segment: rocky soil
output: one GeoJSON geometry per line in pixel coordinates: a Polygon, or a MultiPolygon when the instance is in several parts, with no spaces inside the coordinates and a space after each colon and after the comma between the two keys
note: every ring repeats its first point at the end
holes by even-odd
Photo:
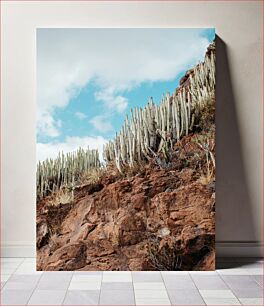
{"type": "MultiPolygon", "coordinates": [[[[207,181],[201,180],[202,175],[206,170],[206,161],[205,154],[192,139],[198,135],[200,131],[185,137],[176,144],[171,154],[170,162],[162,162],[162,156],[157,157],[122,176],[113,170],[108,170],[97,183],[79,187],[74,192],[74,202],[68,204],[50,205],[48,197],[37,204],[37,270],[195,270],[213,270],[215,263],[215,191],[214,180],[207,181]]],[[[212,124],[210,130],[215,131],[212,124]]]]}
{"type": "MultiPolygon", "coordinates": [[[[184,137],[176,143],[166,157],[160,154],[133,169],[127,169],[122,176],[111,164],[101,177],[97,183],[82,185],[74,190],[74,200],[68,204],[52,203],[52,195],[37,202],[37,270],[44,270],[196,270],[213,270],[215,266],[215,194],[214,167],[208,167],[208,153],[198,144],[204,141],[205,144],[214,143],[215,129],[214,100],[209,108],[203,110],[199,123],[194,126],[193,133],[184,137]]],[[[189,78],[194,70],[189,70],[180,82],[181,88],[189,84],[189,78]]],[[[208,52],[214,51],[214,45],[210,45],[208,52]]],[[[214,154],[214,147],[210,153],[214,154]]]]}

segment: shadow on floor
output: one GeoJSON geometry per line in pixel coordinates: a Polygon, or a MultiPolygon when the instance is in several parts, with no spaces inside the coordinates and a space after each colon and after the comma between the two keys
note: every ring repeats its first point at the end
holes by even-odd
{"type": "Polygon", "coordinates": [[[250,268],[262,268],[263,270],[263,263],[259,262],[263,259],[261,258],[218,258],[216,261],[216,268],[217,270],[233,268],[244,268],[248,269],[250,265],[250,268]]]}

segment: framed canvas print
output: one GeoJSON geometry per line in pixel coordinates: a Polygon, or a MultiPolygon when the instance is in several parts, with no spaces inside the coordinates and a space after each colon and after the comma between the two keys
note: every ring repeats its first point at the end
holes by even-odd
{"type": "Polygon", "coordinates": [[[158,271],[215,270],[215,57],[215,31],[211,28],[128,29],[78,28],[42,28],[37,30],[37,153],[36,198],[37,211],[36,224],[37,269],[43,271],[97,270],[124,271],[158,271]]]}

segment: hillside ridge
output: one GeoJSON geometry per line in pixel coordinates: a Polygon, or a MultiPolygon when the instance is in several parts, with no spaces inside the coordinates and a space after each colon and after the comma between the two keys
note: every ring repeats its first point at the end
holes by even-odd
{"type": "MultiPolygon", "coordinates": [[[[37,270],[140,270],[213,270],[215,265],[215,115],[214,79],[210,81],[206,73],[203,80],[212,83],[200,88],[202,94],[193,89],[193,96],[189,91],[194,84],[192,80],[202,63],[190,69],[180,81],[180,86],[171,97],[165,98],[161,107],[161,118],[153,112],[157,107],[148,106],[145,113],[139,110],[131,115],[131,125],[126,119],[125,126],[113,141],[105,149],[106,167],[83,181],[69,190],[64,186],[37,199],[37,270]],[[143,129],[142,134],[131,133],[134,119],[144,125],[144,116],[150,120],[150,129],[143,129]],[[179,92],[187,100],[179,103],[179,112],[172,114],[173,104],[179,92]],[[161,127],[151,126],[152,122],[160,122],[161,127]],[[163,120],[166,118],[175,118],[175,122],[163,120]],[[131,141],[124,141],[124,136],[131,137],[131,141]],[[183,117],[178,115],[181,111],[181,105],[185,105],[182,109],[183,117]],[[196,115],[192,122],[192,114],[196,115]],[[152,130],[160,130],[154,134],[152,130]],[[206,92],[204,88],[211,89],[206,92]]],[[[208,48],[205,58],[215,58],[215,47],[212,43],[208,48]]],[[[208,70],[208,74],[212,77],[212,71],[208,70]]]]}

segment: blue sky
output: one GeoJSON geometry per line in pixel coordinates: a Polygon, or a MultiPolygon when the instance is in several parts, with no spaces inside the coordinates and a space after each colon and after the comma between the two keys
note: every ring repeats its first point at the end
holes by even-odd
{"type": "Polygon", "coordinates": [[[102,149],[103,143],[112,138],[120,128],[126,115],[130,109],[136,106],[144,106],[151,95],[155,103],[159,103],[162,94],[168,92],[172,93],[179,84],[179,80],[185,72],[203,58],[207,46],[214,38],[215,34],[214,29],[37,29],[37,36],[37,116],[37,159],[43,160],[48,157],[55,157],[60,150],[69,151],[76,149],[80,146],[102,149]]]}

